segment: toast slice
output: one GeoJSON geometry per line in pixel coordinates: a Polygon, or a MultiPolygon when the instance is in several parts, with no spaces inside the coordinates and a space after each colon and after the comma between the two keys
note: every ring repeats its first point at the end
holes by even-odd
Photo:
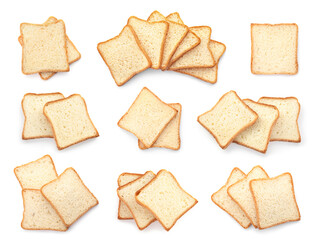
{"type": "Polygon", "coordinates": [[[203,114],[198,117],[198,122],[211,133],[218,143],[221,148],[225,149],[233,140],[237,135],[248,127],[254,124],[258,118],[257,114],[244,103],[238,96],[235,91],[230,91],[222,96],[216,105],[210,110],[203,114]]]}
{"type": "Polygon", "coordinates": [[[184,24],[183,20],[181,18],[179,13],[177,12],[173,12],[175,13],[172,13],[165,17],[170,21],[176,22],[180,24],[184,24]]]}
{"type": "Polygon", "coordinates": [[[143,71],[147,69],[151,66],[151,62],[144,50],[141,46],[139,41],[134,31],[131,26],[127,25],[123,29],[119,35],[107,41],[98,44],[97,48],[101,56],[108,67],[116,84],[119,86],[121,86],[138,73],[143,71]]]}

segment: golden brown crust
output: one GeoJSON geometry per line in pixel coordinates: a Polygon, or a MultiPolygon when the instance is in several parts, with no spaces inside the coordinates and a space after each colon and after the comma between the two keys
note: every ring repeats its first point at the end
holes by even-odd
{"type": "Polygon", "coordinates": [[[180,24],[184,24],[184,23],[181,18],[179,13],[177,12],[175,12],[170,14],[165,18],[168,18],[173,15],[177,15],[180,22],[180,24]]]}
{"type": "Polygon", "coordinates": [[[207,80],[208,79],[203,78],[193,74],[187,72],[183,72],[182,70],[186,70],[187,69],[175,70],[173,71],[188,75],[203,81],[208,83],[215,84],[217,82],[217,78],[218,64],[217,64],[213,67],[211,68],[217,68],[215,69],[216,71],[216,76],[215,81],[212,82],[207,80]]]}

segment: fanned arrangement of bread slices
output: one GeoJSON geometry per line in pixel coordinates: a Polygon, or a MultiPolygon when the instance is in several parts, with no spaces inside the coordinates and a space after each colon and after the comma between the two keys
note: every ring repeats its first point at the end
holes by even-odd
{"type": "Polygon", "coordinates": [[[119,86],[123,85],[135,75],[149,68],[165,70],[171,70],[192,76],[210,83],[216,83],[217,77],[218,63],[226,48],[224,44],[210,39],[212,30],[209,26],[201,26],[189,27],[184,24],[178,13],[172,13],[166,17],[157,11],[154,11],[146,21],[133,16],[129,18],[127,24],[123,29],[118,36],[104,42],[100,42],[97,47],[98,51],[108,67],[115,82],[119,86]]]}

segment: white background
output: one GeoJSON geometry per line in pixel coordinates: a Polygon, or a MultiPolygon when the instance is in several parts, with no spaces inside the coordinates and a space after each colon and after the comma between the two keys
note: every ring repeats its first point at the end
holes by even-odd
{"type": "Polygon", "coordinates": [[[317,29],[318,15],[313,1],[254,1],[199,0],[193,1],[92,1],[15,1],[1,1],[0,8],[1,37],[0,42],[0,106],[1,110],[0,125],[0,185],[1,189],[0,204],[0,239],[129,239],[197,239],[229,238],[244,239],[294,239],[315,233],[318,211],[316,194],[317,184],[317,64],[318,40],[317,29]],[[117,87],[96,48],[98,42],[104,41],[117,35],[132,15],[146,19],[155,9],[166,15],[177,10],[187,26],[207,25],[212,28],[212,39],[226,43],[227,50],[220,61],[218,82],[214,85],[177,73],[150,69],[137,75],[122,87],[117,87]],[[222,150],[211,135],[196,121],[198,115],[210,109],[224,93],[234,89],[241,98],[249,98],[256,100],[263,96],[287,97],[296,96],[301,104],[299,121],[302,143],[273,142],[265,155],[232,143],[226,150],[222,150]],[[20,186],[13,173],[14,167],[37,159],[50,153],[60,174],[68,167],[74,167],[85,183],[99,200],[100,204],[92,209],[66,232],[38,231],[23,230],[20,226],[23,210],[20,186]],[[210,200],[211,194],[221,187],[234,167],[238,167],[247,173],[254,165],[261,165],[271,177],[289,171],[294,179],[296,195],[302,218],[299,222],[289,223],[265,230],[244,229],[210,200]],[[164,168],[171,171],[184,189],[198,199],[198,204],[183,216],[168,233],[157,222],[140,232],[133,221],[117,221],[118,198],[116,192],[118,175],[123,172],[143,173],[148,170],[156,172],[164,168]],[[53,139],[22,140],[21,136],[24,119],[20,102],[25,93],[46,93],[60,91],[66,96],[77,92],[85,98],[89,113],[100,134],[98,138],[86,141],[61,151],[57,150],[53,139]],[[82,58],[71,66],[71,72],[57,74],[48,81],[42,81],[38,75],[25,76],[21,71],[21,48],[17,40],[19,35],[19,24],[23,22],[42,23],[51,15],[64,20],[68,35],[82,54],[82,58]],[[181,149],[177,151],[162,149],[139,150],[135,136],[117,127],[117,122],[145,85],[167,103],[180,102],[183,108],[181,123],[181,149]],[[250,73],[250,23],[285,23],[298,23],[299,29],[299,47],[298,51],[299,73],[294,76],[257,76],[250,73]]]}

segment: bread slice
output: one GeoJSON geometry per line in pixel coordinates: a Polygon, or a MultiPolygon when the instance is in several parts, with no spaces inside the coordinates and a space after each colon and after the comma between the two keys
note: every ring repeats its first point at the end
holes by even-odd
{"type": "Polygon", "coordinates": [[[298,46],[298,25],[294,23],[292,24],[251,24],[251,72],[254,74],[296,74],[298,71],[297,50],[298,46]]]}
{"type": "Polygon", "coordinates": [[[236,137],[233,142],[234,142],[247,147],[253,149],[262,153],[266,153],[272,129],[277,120],[279,116],[279,110],[274,106],[255,102],[249,99],[245,99],[244,102],[246,104],[253,110],[257,113],[258,117],[257,121],[251,126],[246,129],[238,135],[236,137]]]}
{"type": "Polygon", "coordinates": [[[254,180],[255,179],[261,179],[268,178],[267,174],[263,168],[259,166],[255,166],[247,175],[246,177],[240,180],[229,187],[227,191],[230,197],[239,205],[251,222],[256,229],[258,227],[256,209],[252,194],[249,185],[250,181],[254,180]]]}
{"type": "Polygon", "coordinates": [[[166,18],[170,21],[176,22],[180,24],[184,24],[184,23],[180,16],[178,12],[174,12],[174,13],[169,14],[166,18]]]}
{"type": "Polygon", "coordinates": [[[298,206],[296,201],[292,177],[290,173],[285,173],[274,178],[253,180],[250,182],[250,186],[251,190],[255,203],[258,223],[259,229],[263,229],[287,222],[300,220],[300,214],[298,206]]]}
{"type": "Polygon", "coordinates": [[[19,166],[14,169],[14,172],[20,184],[22,189],[38,189],[38,190],[45,184],[57,178],[58,176],[52,158],[48,155],[46,155],[36,160],[23,165],[19,166]]]}
{"type": "Polygon", "coordinates": [[[61,218],[64,224],[68,227],[72,224],[89,210],[98,204],[98,201],[85,185],[77,173],[73,168],[68,168],[56,179],[48,183],[41,188],[41,192],[45,198],[53,207],[61,218]]]}
{"type": "Polygon", "coordinates": [[[150,22],[156,22],[163,21],[167,22],[169,26],[165,41],[162,59],[161,65],[160,69],[164,70],[169,66],[170,60],[183,39],[184,39],[188,32],[189,31],[187,26],[171,21],[167,20],[164,15],[163,15],[157,11],[154,11],[149,17],[147,21],[150,22]]]}
{"type": "MultiPolygon", "coordinates": [[[[158,139],[156,141],[151,147],[157,147],[168,148],[174,150],[178,150],[180,147],[180,123],[182,106],[178,103],[173,103],[175,104],[167,104],[172,107],[178,111],[177,115],[173,118],[167,126],[160,135],[158,139]]],[[[138,144],[140,149],[147,149],[142,143],[139,139],[138,144]]]]}
{"type": "Polygon", "coordinates": [[[251,224],[250,220],[246,217],[245,213],[242,210],[237,203],[235,203],[229,195],[228,196],[227,190],[231,185],[246,177],[246,174],[242,172],[239,168],[234,168],[231,173],[225,185],[212,195],[211,198],[214,203],[231,216],[244,228],[248,228],[251,224]]]}
{"type": "Polygon", "coordinates": [[[47,118],[51,125],[53,130],[54,136],[58,149],[61,150],[65,148],[75,144],[91,138],[98,137],[99,135],[97,130],[90,119],[85,101],[79,94],[74,94],[66,98],[46,103],[43,110],[44,114],[47,118]]]}
{"type": "Polygon", "coordinates": [[[177,112],[176,110],[160,100],[156,95],[151,92],[148,88],[144,87],[139,94],[129,109],[118,122],[118,126],[134,134],[144,145],[147,148],[151,147],[171,120],[176,116],[177,112]]]}
{"type": "MultiPolygon", "coordinates": [[[[118,215],[118,219],[124,220],[125,219],[133,219],[133,216],[130,211],[128,207],[125,203],[120,200],[119,199],[118,215]]],[[[124,185],[128,183],[133,181],[142,176],[142,174],[128,173],[122,173],[118,178],[118,185],[119,187],[124,185]]]]}
{"type": "Polygon", "coordinates": [[[144,174],[144,175],[133,181],[129,183],[118,188],[117,191],[118,196],[128,207],[133,216],[138,227],[141,230],[145,229],[148,226],[154,221],[156,220],[156,219],[152,213],[146,208],[137,203],[135,197],[136,192],[151,181],[155,176],[154,172],[149,171],[144,174]]]}
{"type": "Polygon", "coordinates": [[[132,27],[136,34],[140,42],[142,48],[143,48],[150,59],[152,64],[151,67],[154,69],[159,69],[161,65],[164,47],[166,36],[168,32],[169,25],[166,21],[155,22],[151,23],[143,20],[136,17],[130,17],[128,21],[128,25],[132,27]]]}
{"type": "Polygon", "coordinates": [[[151,62],[149,58],[146,54],[144,50],[141,46],[139,41],[133,29],[128,25],[123,28],[123,29],[119,35],[107,41],[98,44],[97,48],[101,56],[108,67],[116,84],[119,86],[121,86],[138,73],[143,71],[147,69],[151,66],[151,62]]]}
{"type": "Polygon", "coordinates": [[[145,186],[139,190],[136,194],[136,198],[137,202],[144,206],[153,213],[164,228],[168,231],[173,227],[177,220],[193,207],[198,201],[182,189],[174,176],[169,172],[165,170],[162,170],[157,173],[156,177],[145,186]]]}
{"type": "Polygon", "coordinates": [[[47,200],[43,196],[39,190],[27,189],[22,190],[24,211],[23,214],[23,219],[21,223],[21,228],[28,230],[46,230],[65,231],[68,229],[55,210],[47,200]]]}
{"type": "Polygon", "coordinates": [[[40,25],[26,23],[22,23],[20,26],[21,35],[23,39],[22,52],[22,72],[25,74],[30,74],[42,72],[62,72],[69,71],[69,65],[66,47],[66,39],[65,26],[63,20],[58,20],[57,22],[49,24],[38,24],[40,25]]]}
{"type": "Polygon", "coordinates": [[[53,131],[51,126],[49,122],[43,113],[43,108],[46,103],[52,101],[64,98],[63,94],[59,93],[46,93],[40,94],[28,93],[24,95],[21,105],[25,119],[22,135],[22,139],[46,138],[44,137],[53,138],[53,131]]]}
{"type": "Polygon", "coordinates": [[[279,117],[272,130],[270,141],[280,141],[297,142],[301,142],[301,137],[298,125],[298,119],[300,111],[300,105],[296,97],[279,98],[267,97],[263,97],[257,102],[271,105],[276,106],[279,111],[279,117]]]}
{"type": "Polygon", "coordinates": [[[201,115],[197,119],[200,124],[210,132],[219,144],[221,148],[225,149],[232,141],[238,134],[248,127],[254,124],[258,117],[256,113],[245,104],[238,96],[235,91],[230,91],[222,96],[218,102],[212,109],[201,115]]]}

